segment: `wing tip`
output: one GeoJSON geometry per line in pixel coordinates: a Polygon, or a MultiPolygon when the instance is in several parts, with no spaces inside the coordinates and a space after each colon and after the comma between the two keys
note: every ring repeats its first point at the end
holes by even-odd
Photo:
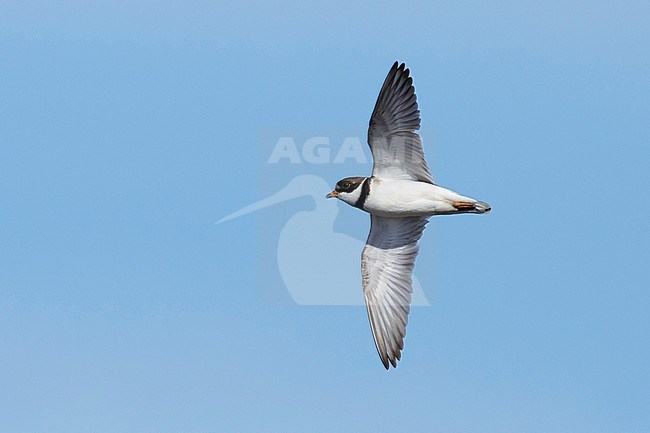
{"type": "Polygon", "coordinates": [[[400,72],[405,73],[408,78],[410,71],[408,67],[407,69],[405,62],[400,62],[396,60],[391,67],[389,72],[400,72]]]}
{"type": "Polygon", "coordinates": [[[380,358],[383,365],[386,370],[390,370],[390,367],[397,368],[397,361],[399,361],[401,357],[399,351],[398,354],[393,356],[388,356],[388,354],[380,354],[380,358]]]}
{"type": "Polygon", "coordinates": [[[399,354],[396,356],[388,356],[388,354],[380,354],[380,358],[383,365],[386,370],[390,370],[390,367],[397,368],[397,362],[400,358],[399,354]]]}
{"type": "Polygon", "coordinates": [[[391,70],[397,70],[405,72],[408,74],[409,70],[410,69],[406,66],[405,62],[400,62],[396,60],[393,64],[391,68],[391,70]]]}

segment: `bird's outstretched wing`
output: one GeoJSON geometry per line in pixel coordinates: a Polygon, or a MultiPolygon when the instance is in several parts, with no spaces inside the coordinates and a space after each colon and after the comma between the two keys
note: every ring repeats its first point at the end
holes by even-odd
{"type": "Polygon", "coordinates": [[[424,217],[386,218],[371,215],[371,230],[362,254],[361,266],[362,272],[362,282],[368,315],[376,348],[385,368],[389,369],[389,362],[395,367],[400,358],[409,314],[412,291],[412,274],[415,260],[419,250],[418,243],[428,219],[424,217]]]}
{"type": "Polygon", "coordinates": [[[398,65],[396,61],[388,74],[382,87],[370,120],[368,135],[368,141],[373,157],[374,164],[372,174],[377,177],[388,179],[404,179],[434,183],[423,154],[421,139],[416,132],[420,127],[420,115],[412,79],[409,75],[409,69],[405,69],[405,64],[398,65]]]}

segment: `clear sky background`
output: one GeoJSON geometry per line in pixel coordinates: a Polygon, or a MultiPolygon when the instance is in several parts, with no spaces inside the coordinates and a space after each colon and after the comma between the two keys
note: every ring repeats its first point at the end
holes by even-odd
{"type": "MultiPolygon", "coordinates": [[[[650,428],[650,279],[649,275],[650,209],[650,4],[642,1],[520,2],[261,2],[38,2],[4,1],[0,9],[0,431],[17,432],[384,432],[648,432],[650,428]],[[426,230],[416,270],[433,306],[412,311],[403,359],[396,370],[385,371],[376,357],[363,307],[311,307],[259,301],[260,281],[252,270],[273,259],[260,255],[260,220],[276,225],[308,201],[294,200],[221,225],[214,221],[261,198],[258,187],[277,180],[259,178],[257,151],[260,127],[308,130],[326,125],[357,125],[362,134],[384,76],[394,60],[405,61],[413,72],[423,118],[422,134],[430,167],[439,183],[491,203],[491,215],[435,218],[426,230]]],[[[362,240],[368,231],[367,216],[341,205],[335,227],[362,240]]],[[[332,184],[341,177],[370,173],[344,164],[320,171],[332,184]]],[[[338,263],[330,261],[314,279],[325,280],[338,263]]]]}

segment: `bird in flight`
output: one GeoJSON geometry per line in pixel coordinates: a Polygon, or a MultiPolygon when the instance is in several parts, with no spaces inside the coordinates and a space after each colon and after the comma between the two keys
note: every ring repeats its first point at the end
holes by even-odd
{"type": "Polygon", "coordinates": [[[376,349],[385,368],[396,367],[401,357],[412,295],[412,274],[415,260],[419,250],[418,242],[430,216],[470,213],[482,214],[490,212],[491,208],[487,203],[464,196],[435,184],[425,161],[421,140],[417,132],[420,127],[420,115],[412,79],[404,63],[394,62],[382,86],[369,123],[368,142],[373,158],[372,177],[350,177],[342,179],[326,197],[335,198],[369,213],[371,217],[371,229],[361,256],[362,284],[368,316],[376,349]]]}

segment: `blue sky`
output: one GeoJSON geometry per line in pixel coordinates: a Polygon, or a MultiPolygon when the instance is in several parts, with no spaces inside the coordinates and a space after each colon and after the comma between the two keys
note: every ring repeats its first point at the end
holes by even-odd
{"type": "MultiPolygon", "coordinates": [[[[648,273],[650,150],[650,7],[647,2],[356,2],[244,2],[217,4],[210,2],[35,2],[4,2],[0,8],[0,362],[0,430],[15,432],[370,432],[647,432],[650,426],[647,403],[650,399],[650,278],[648,273]],[[269,130],[305,137],[345,131],[362,136],[383,78],[394,60],[405,61],[413,73],[423,119],[421,133],[432,173],[440,184],[491,203],[491,215],[433,218],[423,237],[415,271],[432,305],[412,310],[402,363],[387,373],[377,358],[362,306],[303,306],[291,301],[277,273],[274,251],[280,227],[294,214],[318,205],[307,197],[296,198],[222,224],[217,220],[274,192],[297,174],[315,174],[332,184],[344,176],[369,174],[371,165],[355,163],[264,167],[269,130]]],[[[368,217],[340,203],[334,226],[335,231],[362,241],[367,234],[368,217]]],[[[336,257],[310,278],[335,285],[336,257]]],[[[336,253],[323,237],[315,246],[336,253]]]]}

